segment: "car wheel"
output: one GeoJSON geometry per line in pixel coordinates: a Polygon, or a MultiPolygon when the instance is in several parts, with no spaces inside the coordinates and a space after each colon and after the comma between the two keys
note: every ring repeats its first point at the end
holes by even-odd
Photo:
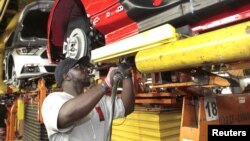
{"type": "Polygon", "coordinates": [[[68,58],[80,59],[82,57],[88,55],[90,46],[90,41],[87,36],[87,33],[90,31],[89,26],[89,25],[86,19],[81,18],[77,18],[71,21],[70,22],[67,29],[66,37],[63,48],[63,54],[65,54],[65,57],[68,58]]]}

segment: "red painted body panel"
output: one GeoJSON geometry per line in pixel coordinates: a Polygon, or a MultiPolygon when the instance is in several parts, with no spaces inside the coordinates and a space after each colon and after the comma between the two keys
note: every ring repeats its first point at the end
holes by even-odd
{"type": "Polygon", "coordinates": [[[123,6],[116,0],[92,0],[88,1],[84,0],[81,0],[85,8],[87,14],[90,19],[95,27],[97,29],[106,36],[105,37],[106,44],[108,44],[135,34],[138,33],[138,28],[137,23],[130,19],[123,8],[123,6]]]}
{"type": "Polygon", "coordinates": [[[101,12],[96,15],[90,17],[91,20],[96,29],[97,29],[102,33],[105,35],[106,44],[108,44],[124,38],[128,36],[134,35],[134,34],[138,33],[138,30],[137,23],[130,19],[128,16],[120,3],[117,3],[108,9],[101,12]]]}
{"type": "Polygon", "coordinates": [[[201,21],[198,23],[194,25],[192,25],[192,31],[195,32],[201,32],[209,30],[221,26],[232,23],[249,18],[250,18],[250,8],[249,10],[250,4],[248,4],[244,6],[238,9],[237,9],[223,13],[219,14],[216,16],[209,18],[205,20],[201,21]]]}
{"type": "Polygon", "coordinates": [[[107,34],[106,33],[105,39],[106,37],[106,44],[109,44],[116,41],[121,40],[128,37],[132,36],[139,33],[138,28],[138,26],[136,22],[134,22],[132,23],[120,28],[120,29],[114,31],[107,34]]]}
{"type": "Polygon", "coordinates": [[[51,25],[52,21],[53,13],[56,7],[58,2],[59,2],[59,0],[55,0],[54,4],[53,5],[48,19],[47,34],[48,41],[47,44],[47,52],[48,58],[50,62],[51,63],[55,63],[53,62],[52,61],[52,59],[51,54],[52,56],[51,51],[51,41],[50,43],[51,35],[51,25]]]}
{"type": "MultiPolygon", "coordinates": [[[[106,44],[120,40],[129,36],[131,36],[138,33],[138,27],[136,22],[129,18],[122,6],[118,1],[119,0],[81,0],[81,1],[84,6],[88,17],[89,17],[93,24],[95,28],[105,35],[105,38],[106,44]]],[[[56,6],[59,0],[56,0],[51,12],[48,27],[48,36],[50,39],[50,33],[51,29],[50,29],[52,18],[53,13],[56,6]]],[[[49,55],[50,54],[50,50],[48,50],[49,55]]]]}
{"type": "Polygon", "coordinates": [[[81,1],[83,4],[85,8],[86,13],[90,16],[92,16],[104,10],[109,8],[110,7],[111,7],[119,2],[119,0],[81,0],[81,1]]]}

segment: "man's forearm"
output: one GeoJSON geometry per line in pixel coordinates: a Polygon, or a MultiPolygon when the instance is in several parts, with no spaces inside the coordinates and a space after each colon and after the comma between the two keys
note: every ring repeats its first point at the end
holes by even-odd
{"type": "Polygon", "coordinates": [[[95,106],[98,102],[103,96],[105,94],[105,90],[102,88],[101,84],[97,84],[99,85],[94,86],[89,90],[85,93],[78,96],[70,100],[63,105],[59,113],[58,121],[58,125],[62,128],[68,127],[69,126],[74,122],[88,115],[89,113],[95,106]]]}
{"type": "Polygon", "coordinates": [[[131,78],[126,78],[128,79],[124,79],[123,82],[123,89],[121,97],[122,100],[125,108],[125,116],[129,114],[134,111],[135,97],[135,95],[133,83],[131,78]]]}

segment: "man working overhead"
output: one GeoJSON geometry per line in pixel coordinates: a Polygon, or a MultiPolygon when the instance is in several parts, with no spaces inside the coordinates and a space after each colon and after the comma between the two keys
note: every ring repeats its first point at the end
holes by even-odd
{"type": "Polygon", "coordinates": [[[88,69],[89,65],[88,61],[82,59],[79,61],[68,58],[59,63],[55,71],[55,77],[57,85],[62,87],[63,92],[53,92],[47,96],[43,103],[42,110],[43,119],[48,133],[49,140],[54,141],[104,141],[107,139],[109,127],[109,121],[112,111],[111,96],[104,95],[113,87],[113,78],[116,71],[123,75],[122,85],[123,90],[120,97],[116,96],[114,113],[113,114],[114,118],[124,117],[133,112],[135,99],[132,80],[131,79],[131,72],[122,68],[112,67],[109,70],[104,82],[93,86],[83,93],[84,87],[89,86],[90,82],[90,77],[88,69]]]}

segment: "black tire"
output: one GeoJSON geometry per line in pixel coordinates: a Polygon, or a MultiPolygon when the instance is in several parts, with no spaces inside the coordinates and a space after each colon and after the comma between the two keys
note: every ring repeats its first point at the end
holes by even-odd
{"type": "Polygon", "coordinates": [[[90,46],[91,42],[88,36],[87,36],[90,31],[90,25],[88,20],[86,19],[88,18],[79,17],[70,21],[70,22],[68,25],[67,31],[66,34],[65,41],[63,49],[63,52],[67,54],[65,54],[66,59],[67,57],[77,59],[83,58],[81,57],[85,56],[90,56],[91,47],[90,46]]]}

